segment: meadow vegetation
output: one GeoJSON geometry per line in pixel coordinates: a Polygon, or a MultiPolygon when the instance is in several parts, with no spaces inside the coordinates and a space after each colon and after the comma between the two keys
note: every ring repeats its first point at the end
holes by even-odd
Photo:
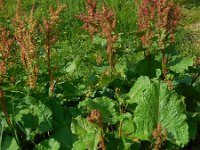
{"type": "Polygon", "coordinates": [[[155,150],[168,149],[198,150],[200,146],[200,43],[200,4],[198,0],[109,0],[31,0],[0,0],[0,137],[0,150],[94,150],[99,149],[106,150],[147,150],[151,149],[155,150]]]}

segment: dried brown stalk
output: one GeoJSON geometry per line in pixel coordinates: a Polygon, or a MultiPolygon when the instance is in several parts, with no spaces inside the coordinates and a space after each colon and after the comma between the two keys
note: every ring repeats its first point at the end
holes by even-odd
{"type": "Polygon", "coordinates": [[[87,14],[82,14],[77,16],[78,19],[84,22],[84,25],[81,27],[85,30],[88,31],[92,39],[93,39],[94,35],[97,34],[107,39],[107,47],[106,49],[108,57],[109,66],[110,66],[112,70],[115,70],[114,57],[114,49],[113,45],[117,40],[117,36],[115,35],[113,35],[113,33],[116,27],[116,16],[112,10],[108,10],[104,3],[102,4],[101,9],[97,9],[97,1],[95,0],[87,0],[86,2],[86,6],[87,14]]]}
{"type": "Polygon", "coordinates": [[[46,54],[47,64],[48,68],[48,72],[50,81],[49,80],[50,86],[50,90],[52,94],[54,91],[53,76],[51,66],[51,48],[57,41],[58,37],[56,33],[58,32],[56,28],[56,26],[60,21],[60,16],[59,16],[62,11],[66,8],[66,5],[60,5],[58,2],[58,6],[56,10],[55,11],[52,7],[52,5],[49,10],[50,14],[49,19],[45,18],[43,20],[43,25],[40,26],[40,29],[42,33],[43,33],[45,37],[44,38],[44,47],[46,54]]]}
{"type": "Polygon", "coordinates": [[[87,119],[92,123],[93,123],[97,125],[101,128],[100,139],[100,146],[99,146],[102,150],[106,150],[106,148],[103,135],[103,124],[101,115],[100,111],[96,110],[92,110],[90,114],[87,119]]]}
{"type": "Polygon", "coordinates": [[[29,16],[21,16],[21,0],[18,0],[17,7],[16,17],[14,20],[13,27],[14,25],[15,31],[15,37],[17,42],[19,46],[19,50],[22,62],[26,72],[28,76],[28,83],[30,88],[34,88],[36,85],[36,83],[38,75],[38,63],[37,46],[35,37],[37,33],[37,21],[33,19],[34,13],[34,4],[33,6],[29,16]]]}

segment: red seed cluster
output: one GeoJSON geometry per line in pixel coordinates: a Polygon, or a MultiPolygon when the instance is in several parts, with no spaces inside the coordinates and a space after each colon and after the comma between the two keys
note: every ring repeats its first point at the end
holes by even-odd
{"type": "Polygon", "coordinates": [[[10,33],[10,31],[8,30],[0,24],[0,52],[2,59],[0,62],[0,74],[5,74],[7,71],[7,65],[12,65],[12,62],[11,61],[7,61],[11,58],[11,48],[13,45],[14,40],[10,33]]]}
{"type": "Polygon", "coordinates": [[[142,42],[144,46],[151,46],[153,37],[158,36],[158,43],[160,47],[163,47],[166,43],[166,41],[171,42],[175,42],[174,34],[181,17],[180,8],[179,6],[175,5],[172,1],[168,0],[143,0],[140,7],[139,8],[138,22],[139,28],[140,31],[144,32],[144,34],[141,39],[142,42]]]}
{"type": "Polygon", "coordinates": [[[87,31],[88,31],[92,39],[96,33],[107,39],[107,50],[109,65],[110,65],[112,69],[114,69],[113,56],[114,51],[113,46],[113,42],[114,44],[117,40],[117,36],[116,36],[112,34],[114,31],[116,27],[116,16],[113,11],[108,9],[103,2],[101,9],[97,9],[97,4],[96,0],[87,0],[86,2],[86,6],[87,14],[82,14],[77,16],[78,19],[84,22],[84,24],[82,28],[87,31]]]}

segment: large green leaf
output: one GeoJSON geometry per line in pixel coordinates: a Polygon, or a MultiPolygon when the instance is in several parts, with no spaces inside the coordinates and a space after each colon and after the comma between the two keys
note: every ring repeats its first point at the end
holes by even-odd
{"type": "Polygon", "coordinates": [[[18,150],[19,148],[17,143],[14,137],[9,136],[7,135],[4,140],[2,144],[2,147],[0,144],[1,148],[0,149],[5,150],[18,150]]]}
{"type": "Polygon", "coordinates": [[[194,61],[193,62],[194,58],[195,57],[190,57],[192,56],[188,57],[181,59],[182,58],[177,58],[171,62],[169,64],[169,69],[175,72],[176,73],[184,73],[184,71],[188,69],[188,67],[193,65],[194,61]]]}
{"type": "Polygon", "coordinates": [[[87,149],[92,150],[96,150],[100,141],[100,137],[101,129],[88,121],[84,118],[82,118],[79,116],[73,120],[71,129],[73,134],[75,134],[77,137],[74,139],[73,150],[83,150],[87,149]]]}
{"type": "Polygon", "coordinates": [[[84,100],[85,101],[79,103],[79,107],[83,108],[86,107],[91,111],[92,110],[99,110],[101,114],[103,122],[106,123],[114,123],[118,120],[116,120],[118,116],[115,108],[116,105],[114,101],[111,99],[107,97],[98,97],[94,99],[90,99],[84,100]]]}
{"type": "Polygon", "coordinates": [[[70,129],[66,127],[62,128],[61,128],[54,133],[51,137],[51,138],[44,140],[38,144],[35,148],[35,150],[56,150],[65,149],[67,150],[72,148],[72,135],[70,129]]]}
{"type": "Polygon", "coordinates": [[[135,84],[131,89],[129,94],[130,98],[129,103],[136,103],[137,105],[136,109],[134,112],[134,121],[136,125],[135,134],[136,137],[142,140],[147,140],[152,141],[152,133],[159,123],[163,130],[167,130],[167,139],[170,141],[175,143],[180,146],[183,146],[188,143],[189,138],[188,131],[188,125],[186,121],[186,116],[184,112],[184,108],[183,101],[172,91],[168,90],[167,86],[164,82],[157,79],[150,81],[148,77],[140,77],[135,84]]]}
{"type": "Polygon", "coordinates": [[[41,143],[37,145],[37,147],[33,150],[59,150],[60,148],[60,143],[54,139],[52,138],[50,138],[50,139],[42,141],[41,143]]]}
{"type": "Polygon", "coordinates": [[[54,139],[60,143],[60,149],[71,149],[72,147],[72,142],[73,138],[70,128],[66,127],[62,127],[64,128],[61,128],[55,132],[52,136],[54,139]]]}

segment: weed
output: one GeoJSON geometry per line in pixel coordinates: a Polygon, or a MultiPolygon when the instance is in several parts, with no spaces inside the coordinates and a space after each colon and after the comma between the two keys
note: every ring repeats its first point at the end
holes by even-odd
{"type": "Polygon", "coordinates": [[[95,34],[97,34],[101,36],[106,38],[107,42],[107,46],[106,51],[107,52],[109,65],[113,71],[115,70],[114,55],[114,49],[113,45],[117,40],[117,36],[113,34],[116,27],[116,16],[112,10],[108,10],[104,3],[102,4],[101,9],[97,9],[97,4],[96,0],[87,0],[86,3],[86,9],[88,14],[82,14],[76,17],[80,20],[84,22],[84,24],[82,28],[90,33],[91,38],[93,38],[95,34]]]}
{"type": "Polygon", "coordinates": [[[52,95],[54,92],[53,74],[52,72],[51,65],[51,48],[57,41],[58,36],[57,35],[58,30],[56,29],[56,25],[59,23],[60,19],[59,15],[66,7],[66,5],[60,5],[59,1],[58,3],[58,6],[56,10],[54,10],[52,6],[50,6],[49,11],[49,19],[45,18],[43,18],[43,23],[44,24],[40,25],[40,29],[44,36],[44,47],[46,54],[47,65],[50,82],[49,80],[50,87],[50,91],[52,95]]]}
{"type": "Polygon", "coordinates": [[[38,21],[34,20],[34,5],[32,8],[31,12],[29,16],[22,16],[21,7],[21,2],[22,1],[18,0],[17,7],[16,17],[14,20],[13,25],[15,29],[15,37],[19,46],[19,50],[21,58],[22,63],[28,76],[28,83],[30,88],[34,88],[36,85],[37,78],[38,74],[38,55],[36,41],[35,36],[36,38],[37,30],[37,22],[38,21]]]}
{"type": "MultiPolygon", "coordinates": [[[[144,32],[144,34],[141,38],[142,44],[143,42],[144,47],[150,47],[153,45],[153,42],[156,42],[159,48],[162,53],[162,73],[163,79],[164,79],[167,73],[167,69],[166,67],[168,63],[168,58],[166,54],[166,47],[168,47],[170,43],[176,42],[175,41],[174,34],[181,18],[180,7],[176,5],[172,2],[169,0],[161,0],[157,1],[151,0],[143,0],[139,9],[138,21],[139,29],[140,31],[144,32]],[[156,41],[153,40],[155,40],[156,37],[156,41]]],[[[151,52],[150,52],[149,48],[147,48],[147,56],[149,56],[151,52]]]]}

